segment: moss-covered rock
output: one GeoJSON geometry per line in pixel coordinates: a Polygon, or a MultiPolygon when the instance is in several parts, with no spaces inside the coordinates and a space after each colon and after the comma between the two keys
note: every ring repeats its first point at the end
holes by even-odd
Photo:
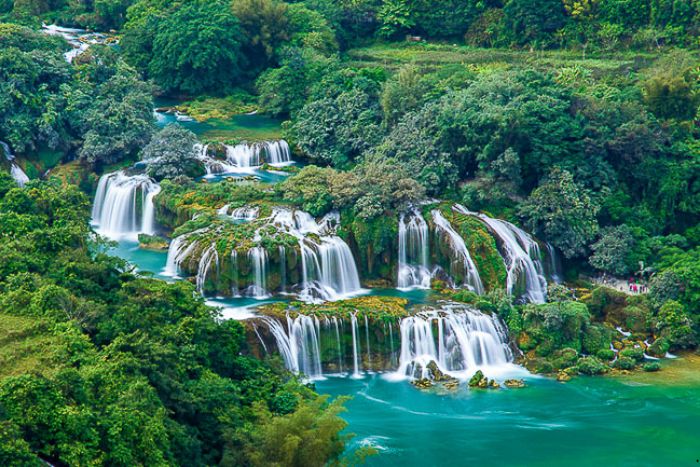
{"type": "Polygon", "coordinates": [[[647,349],[647,353],[652,356],[659,358],[665,357],[668,352],[670,348],[670,344],[667,339],[663,338],[657,338],[647,349]]]}
{"type": "Polygon", "coordinates": [[[625,356],[620,356],[612,365],[612,367],[617,369],[624,370],[633,370],[637,364],[637,362],[635,359],[625,356]]]}
{"type": "Polygon", "coordinates": [[[644,359],[644,349],[640,347],[629,347],[624,349],[620,351],[620,358],[629,358],[635,361],[639,362],[644,359]]]}
{"type": "Polygon", "coordinates": [[[168,240],[164,238],[159,236],[143,234],[138,235],[139,248],[149,250],[160,251],[167,250],[169,245],[168,240]]]}
{"type": "Polygon", "coordinates": [[[503,259],[498,250],[496,240],[483,223],[476,218],[455,212],[450,206],[442,206],[441,211],[450,222],[455,230],[462,236],[476,266],[485,289],[489,291],[505,287],[507,273],[503,259]]]}
{"type": "Polygon", "coordinates": [[[615,359],[616,353],[614,350],[608,349],[600,349],[596,354],[596,355],[600,360],[605,361],[611,361],[615,359]]]}
{"type": "Polygon", "coordinates": [[[508,379],[504,381],[504,386],[511,389],[516,388],[524,388],[526,385],[523,379],[508,379]]]}
{"type": "Polygon", "coordinates": [[[570,348],[566,348],[555,352],[552,361],[552,365],[555,370],[565,369],[575,365],[577,361],[578,357],[578,352],[574,349],[570,348]]]}
{"type": "Polygon", "coordinates": [[[482,371],[481,370],[477,370],[473,376],[472,376],[468,382],[468,386],[471,387],[478,387],[480,383],[485,377],[482,371]]]}
{"type": "Polygon", "coordinates": [[[577,362],[576,367],[579,373],[587,375],[597,375],[602,374],[607,372],[611,369],[597,358],[592,356],[588,356],[579,358],[577,362]]]}

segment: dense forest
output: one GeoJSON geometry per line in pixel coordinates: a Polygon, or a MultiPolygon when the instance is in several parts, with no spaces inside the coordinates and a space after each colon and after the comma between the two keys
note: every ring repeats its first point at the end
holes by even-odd
{"type": "MultiPolygon", "coordinates": [[[[471,304],[504,320],[528,370],[561,376],[659,367],[644,360],[637,343],[649,340],[646,353],[657,356],[697,347],[700,323],[700,0],[310,0],[295,2],[271,0],[0,0],[0,131],[8,172],[17,167],[29,178],[22,188],[6,173],[0,178],[0,465],[317,465],[358,462],[373,450],[347,451],[342,399],[328,400],[278,358],[253,358],[245,325],[206,305],[203,296],[224,295],[254,272],[211,278],[199,263],[191,263],[193,281],[164,282],[109,254],[114,244],[91,229],[90,205],[101,175],[135,166],[160,185],[154,203],[162,237],[140,238],[142,243],[188,237],[196,255],[239,259],[258,247],[272,251],[305,247],[295,236],[255,222],[233,223],[221,219],[222,208],[250,206],[272,217],[276,206],[291,206],[321,220],[338,213],[339,235],[354,255],[363,285],[389,284],[395,276],[399,215],[420,206],[432,229],[446,218],[465,240],[480,274],[479,287],[461,290],[444,277],[433,277],[432,287],[456,302],[471,304]],[[177,109],[200,122],[254,112],[281,121],[280,133],[303,165],[286,168],[281,183],[198,183],[209,171],[202,157],[219,160],[236,138],[203,138],[181,125],[156,126],[153,112],[165,98],[179,101],[177,109]],[[512,222],[551,247],[563,257],[563,284],[550,283],[542,303],[513,296],[496,240],[470,211],[512,222]],[[105,38],[66,60],[74,45],[45,27],[51,24],[105,33],[105,38]],[[635,295],[592,284],[601,277],[644,284],[646,293],[635,295]],[[614,328],[620,326],[633,332],[635,341],[616,345],[614,328]],[[458,213],[447,205],[469,208],[458,213]]],[[[398,309],[364,314],[384,323],[407,312],[405,302],[398,309]]],[[[268,254],[292,281],[291,256],[268,254]]],[[[390,305],[358,299],[349,306],[359,310],[390,305]]],[[[330,313],[295,303],[294,313],[330,313]]],[[[269,276],[267,286],[284,290],[283,278],[269,276]]]]}

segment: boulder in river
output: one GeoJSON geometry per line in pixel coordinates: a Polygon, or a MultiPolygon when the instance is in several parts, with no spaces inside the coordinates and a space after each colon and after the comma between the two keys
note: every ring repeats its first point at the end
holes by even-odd
{"type": "Polygon", "coordinates": [[[526,386],[524,380],[522,379],[509,379],[505,380],[504,385],[508,388],[523,388],[526,386]]]}

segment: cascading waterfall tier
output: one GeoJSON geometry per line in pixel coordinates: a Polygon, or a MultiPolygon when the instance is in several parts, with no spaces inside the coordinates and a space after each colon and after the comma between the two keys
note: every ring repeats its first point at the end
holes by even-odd
{"type": "Polygon", "coordinates": [[[436,227],[436,231],[447,241],[455,257],[452,267],[459,267],[464,278],[463,285],[478,294],[484,294],[484,287],[475,264],[471,257],[463,238],[456,232],[448,220],[442,214],[439,210],[433,210],[431,214],[436,227]]]}
{"type": "Polygon", "coordinates": [[[217,210],[218,215],[230,217],[232,220],[243,221],[251,221],[257,219],[259,215],[260,208],[256,206],[245,206],[237,208],[231,208],[228,204],[217,210]]]}
{"type": "Polygon", "coordinates": [[[136,238],[139,233],[151,234],[155,233],[155,211],[153,199],[160,191],[160,185],[146,175],[128,175],[122,171],[103,175],[99,180],[92,211],[92,223],[98,233],[112,239],[118,239],[128,237],[136,238]]]}
{"type": "Polygon", "coordinates": [[[418,210],[413,210],[409,213],[401,215],[399,220],[398,245],[398,273],[397,284],[399,289],[407,289],[416,288],[429,289],[432,275],[429,265],[429,233],[428,224],[418,210]]]}
{"type": "Polygon", "coordinates": [[[209,155],[209,146],[200,144],[195,145],[199,160],[204,164],[208,176],[213,176],[217,174],[234,173],[248,173],[266,163],[270,165],[280,167],[294,163],[291,157],[291,152],[288,143],[282,140],[252,143],[243,143],[236,145],[224,145],[225,155],[222,159],[215,158],[209,155]]]}
{"type": "Polygon", "coordinates": [[[30,180],[26,174],[22,169],[15,161],[15,157],[12,153],[8,144],[0,140],[0,148],[2,148],[5,158],[10,164],[10,171],[11,175],[19,187],[23,187],[30,180]]]}
{"type": "Polygon", "coordinates": [[[354,312],[348,317],[294,315],[287,314],[285,319],[263,316],[251,319],[251,325],[265,352],[278,351],[289,370],[315,379],[332,374],[346,374],[360,378],[365,371],[386,371],[389,379],[410,379],[431,378],[430,364],[434,363],[440,371],[462,380],[468,380],[478,369],[491,378],[517,373],[524,374],[524,370],[513,363],[513,355],[509,345],[507,330],[498,317],[486,314],[463,304],[447,302],[418,311],[416,314],[394,321],[370,321],[367,315],[359,316],[354,312]],[[394,327],[398,332],[399,342],[394,342],[394,327]]]}
{"type": "Polygon", "coordinates": [[[437,308],[427,309],[401,321],[400,332],[401,348],[399,366],[393,377],[398,378],[430,378],[429,363],[435,362],[440,371],[463,380],[469,379],[478,369],[489,375],[500,375],[513,370],[513,356],[508,344],[507,330],[497,317],[485,314],[466,305],[446,303],[437,308]]]}
{"type": "MultiPolygon", "coordinates": [[[[349,246],[335,232],[340,219],[337,213],[329,214],[318,222],[306,212],[279,207],[274,207],[270,216],[260,219],[260,208],[247,206],[231,210],[227,205],[218,210],[221,216],[234,216],[253,225],[256,233],[251,240],[252,246],[239,252],[244,254],[227,254],[219,251],[219,256],[232,258],[229,262],[232,269],[229,280],[232,295],[238,295],[240,286],[244,295],[259,299],[267,298],[274,292],[286,292],[288,288],[297,293],[300,299],[309,302],[336,300],[349,297],[362,291],[356,264],[349,246]],[[296,242],[296,248],[285,248],[282,243],[272,247],[263,246],[263,234],[267,239],[280,237],[289,246],[289,238],[296,242]],[[240,267],[251,271],[247,281],[241,279],[245,274],[239,274],[240,267]],[[268,281],[271,274],[277,275],[278,281],[268,281]],[[291,258],[291,266],[287,266],[287,257],[291,258]]],[[[203,286],[212,268],[202,266],[201,261],[205,260],[205,249],[213,240],[199,240],[209,234],[215,236],[220,233],[205,228],[189,234],[175,238],[170,245],[165,274],[176,275],[184,271],[194,273],[194,263],[198,272],[202,272],[205,276],[197,275],[203,286]]]]}
{"type": "Polygon", "coordinates": [[[507,290],[509,294],[513,294],[519,286],[525,290],[524,298],[533,303],[542,303],[546,302],[547,282],[542,264],[539,246],[531,236],[511,223],[503,220],[491,218],[483,214],[472,212],[460,205],[455,205],[454,209],[460,213],[478,218],[488,227],[499,240],[504,254],[504,261],[507,272],[507,290]]]}

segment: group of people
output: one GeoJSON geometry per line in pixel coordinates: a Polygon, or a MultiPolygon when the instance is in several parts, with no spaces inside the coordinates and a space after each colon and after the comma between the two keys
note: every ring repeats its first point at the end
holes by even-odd
{"type": "Polygon", "coordinates": [[[649,290],[648,289],[647,285],[642,283],[637,283],[636,279],[632,278],[631,277],[628,281],[629,292],[636,293],[645,293],[649,290]]]}

